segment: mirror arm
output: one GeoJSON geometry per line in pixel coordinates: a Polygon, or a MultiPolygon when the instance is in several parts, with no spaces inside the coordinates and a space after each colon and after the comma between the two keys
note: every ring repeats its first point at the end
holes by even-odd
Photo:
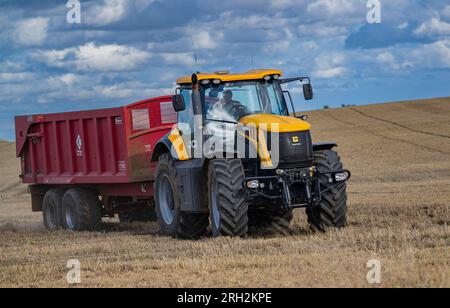
{"type": "Polygon", "coordinates": [[[292,97],[289,91],[283,91],[283,93],[288,94],[292,108],[294,116],[295,118],[296,116],[296,112],[292,98],[292,97]]]}

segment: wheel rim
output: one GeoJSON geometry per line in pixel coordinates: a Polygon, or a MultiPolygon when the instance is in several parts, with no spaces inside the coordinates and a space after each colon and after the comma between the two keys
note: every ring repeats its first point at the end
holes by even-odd
{"type": "Polygon", "coordinates": [[[52,201],[49,206],[46,213],[47,222],[50,229],[55,229],[57,225],[56,224],[56,211],[55,206],[53,201],[52,201]]]}
{"type": "Polygon", "coordinates": [[[158,187],[158,199],[160,207],[162,218],[165,224],[170,225],[174,222],[174,199],[172,187],[170,180],[167,174],[163,174],[161,177],[160,183],[158,187]]]}
{"type": "Polygon", "coordinates": [[[68,204],[66,207],[65,214],[65,218],[67,226],[69,230],[74,230],[76,225],[75,218],[75,212],[74,208],[72,204],[68,204]]]}
{"type": "Polygon", "coordinates": [[[217,196],[218,188],[217,181],[214,181],[214,184],[212,185],[211,196],[211,200],[212,224],[215,230],[219,230],[220,228],[220,212],[218,200],[217,196]]]}

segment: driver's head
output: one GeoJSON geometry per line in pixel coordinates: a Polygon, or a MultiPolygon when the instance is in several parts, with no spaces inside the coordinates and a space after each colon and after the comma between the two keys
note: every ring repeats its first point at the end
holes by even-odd
{"type": "Polygon", "coordinates": [[[233,97],[233,92],[230,90],[226,90],[225,92],[224,90],[223,97],[226,103],[227,102],[231,102],[233,97]]]}

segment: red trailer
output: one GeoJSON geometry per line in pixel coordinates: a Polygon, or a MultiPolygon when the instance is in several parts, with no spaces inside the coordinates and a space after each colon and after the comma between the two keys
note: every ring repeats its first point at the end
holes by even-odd
{"type": "Polygon", "coordinates": [[[76,207],[78,202],[86,202],[101,203],[100,210],[84,214],[89,216],[94,226],[77,226],[77,221],[73,221],[74,226],[64,226],[70,229],[86,229],[93,228],[99,217],[119,215],[122,220],[149,220],[154,219],[153,184],[156,165],[149,159],[157,142],[170,131],[177,120],[177,115],[173,108],[171,96],[164,96],[138,102],[127,106],[109,109],[16,117],[16,137],[17,157],[21,158],[22,179],[23,183],[30,184],[29,188],[32,198],[32,209],[36,212],[44,210],[44,223],[48,229],[58,229],[64,222],[52,221],[52,216],[59,217],[54,213],[60,209],[51,207],[66,197],[76,207]],[[45,211],[45,206],[51,209],[45,211]]]}

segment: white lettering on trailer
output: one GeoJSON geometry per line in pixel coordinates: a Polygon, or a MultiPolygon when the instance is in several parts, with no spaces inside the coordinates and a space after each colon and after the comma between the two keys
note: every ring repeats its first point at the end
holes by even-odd
{"type": "Polygon", "coordinates": [[[77,151],[76,152],[77,157],[82,157],[83,155],[82,147],[83,143],[80,135],[78,133],[76,140],[77,151]]]}
{"type": "Polygon", "coordinates": [[[116,117],[115,120],[115,124],[118,125],[122,125],[123,123],[123,119],[120,115],[119,117],[116,117]]]}
{"type": "Polygon", "coordinates": [[[124,161],[118,161],[117,164],[117,168],[118,172],[125,172],[126,170],[126,162],[124,161]]]}

